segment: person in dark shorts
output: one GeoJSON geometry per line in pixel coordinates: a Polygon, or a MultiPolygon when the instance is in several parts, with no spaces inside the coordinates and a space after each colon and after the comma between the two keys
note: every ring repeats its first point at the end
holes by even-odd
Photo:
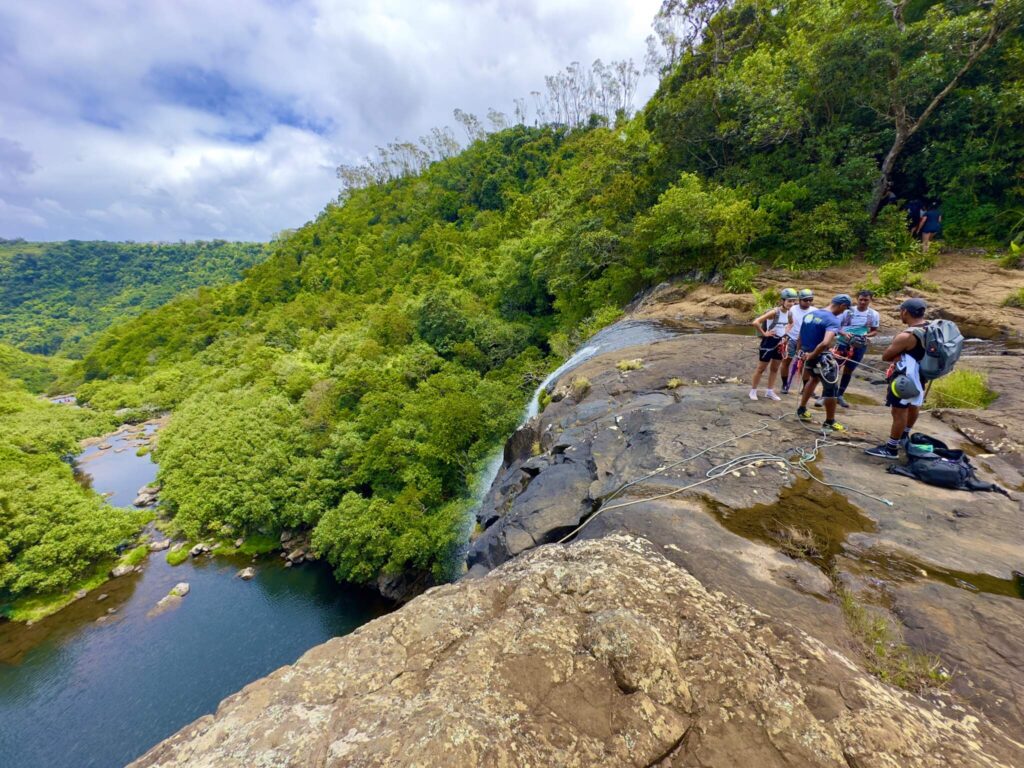
{"type": "Polygon", "coordinates": [[[927,303],[922,298],[909,298],[899,306],[899,317],[907,327],[895,337],[882,356],[883,361],[891,363],[888,379],[886,405],[891,408],[892,424],[889,437],[886,443],[864,451],[868,455],[891,460],[898,459],[900,446],[905,444],[917,419],[924,400],[924,388],[921,381],[919,365],[925,354],[925,350],[918,336],[911,329],[927,325],[925,318],[927,303]]]}
{"type": "Polygon", "coordinates": [[[918,232],[920,233],[922,244],[922,252],[927,253],[929,249],[931,240],[941,231],[942,215],[937,201],[934,201],[922,209],[918,232]]]}
{"type": "Polygon", "coordinates": [[[817,384],[821,382],[826,416],[823,428],[838,432],[845,431],[845,426],[835,421],[836,399],[838,395],[839,367],[830,350],[840,328],[839,316],[851,306],[853,300],[845,293],[834,297],[827,309],[816,309],[804,315],[800,329],[799,346],[804,356],[803,390],[796,416],[803,421],[810,421],[812,417],[806,407],[817,384]]]}
{"type": "Polygon", "coordinates": [[[768,384],[764,395],[769,399],[777,401],[782,400],[774,391],[774,384],[785,354],[787,340],[786,331],[789,324],[789,310],[796,303],[797,291],[787,288],[782,291],[779,305],[761,315],[751,323],[761,336],[759,347],[759,361],[752,380],[749,396],[751,400],[758,400],[757,389],[765,370],[769,369],[768,384]]]}

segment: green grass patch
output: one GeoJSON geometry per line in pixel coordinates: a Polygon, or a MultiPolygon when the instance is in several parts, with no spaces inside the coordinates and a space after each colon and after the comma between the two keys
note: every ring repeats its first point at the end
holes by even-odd
{"type": "Polygon", "coordinates": [[[572,379],[570,386],[571,393],[574,399],[578,402],[585,398],[590,391],[592,386],[590,381],[585,377],[579,376],[572,379]]]}
{"type": "Polygon", "coordinates": [[[643,369],[643,363],[641,358],[635,358],[637,359],[621,360],[616,363],[616,367],[619,371],[624,372],[643,369]]]}
{"type": "Polygon", "coordinates": [[[1009,295],[1003,300],[1002,305],[1006,307],[1020,308],[1024,309],[1024,287],[1015,291],[1009,295]]]}
{"type": "Polygon", "coordinates": [[[75,601],[75,593],[81,590],[91,591],[108,581],[111,562],[105,561],[97,565],[95,572],[72,585],[68,591],[56,594],[26,596],[19,598],[0,608],[0,614],[13,621],[37,621],[55,613],[75,601]]]}
{"type": "Polygon", "coordinates": [[[280,543],[278,538],[268,535],[255,534],[246,537],[241,547],[235,548],[233,541],[222,541],[213,550],[213,554],[219,556],[241,555],[248,556],[262,555],[280,549],[280,543]]]}
{"type": "Polygon", "coordinates": [[[145,559],[149,552],[148,545],[143,544],[124,552],[115,565],[129,565],[133,567],[140,565],[145,559]]]}
{"type": "Polygon", "coordinates": [[[926,689],[945,686],[950,676],[942,669],[940,660],[936,657],[921,653],[907,645],[898,627],[884,615],[867,607],[858,601],[850,591],[838,586],[836,590],[847,625],[860,642],[870,671],[881,680],[909,691],[920,692],[926,689]]]}
{"type": "Polygon", "coordinates": [[[147,443],[139,447],[136,452],[136,456],[141,457],[147,455],[150,451],[150,447],[147,443]]]}
{"type": "Polygon", "coordinates": [[[998,395],[988,387],[988,378],[986,374],[963,368],[954,371],[946,376],[933,381],[928,393],[926,408],[966,408],[983,409],[995,401],[998,395]]]}
{"type": "Polygon", "coordinates": [[[166,557],[166,562],[172,566],[177,566],[189,559],[189,549],[187,544],[178,550],[168,550],[166,557]]]}

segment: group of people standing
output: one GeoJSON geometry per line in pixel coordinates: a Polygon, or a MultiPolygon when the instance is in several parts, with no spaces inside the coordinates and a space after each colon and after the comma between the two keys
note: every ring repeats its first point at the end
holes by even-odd
{"type": "MultiPolygon", "coordinates": [[[[844,395],[867,350],[869,340],[879,333],[881,315],[870,306],[874,295],[868,290],[859,291],[855,302],[848,293],[834,296],[826,308],[815,308],[813,290],[785,288],[781,293],[779,305],[757,317],[752,324],[761,336],[758,364],[752,379],[749,399],[759,400],[758,389],[764,374],[768,374],[765,398],[776,401],[783,400],[775,390],[775,381],[781,377],[781,394],[788,394],[793,381],[797,380],[801,395],[796,415],[804,422],[814,419],[806,407],[820,384],[822,390],[817,402],[825,409],[824,429],[841,433],[847,428],[835,419],[837,406],[850,407],[844,395]]],[[[912,297],[900,305],[900,318],[908,328],[896,336],[882,355],[883,361],[891,364],[886,403],[892,409],[893,425],[888,441],[877,448],[866,451],[869,455],[891,459],[897,458],[900,445],[904,443],[916,420],[924,395],[917,366],[924,350],[914,329],[925,325],[926,301],[912,297]]]]}

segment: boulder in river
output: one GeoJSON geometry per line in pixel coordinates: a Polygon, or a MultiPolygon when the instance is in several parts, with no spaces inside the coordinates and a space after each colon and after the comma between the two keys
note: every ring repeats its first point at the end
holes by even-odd
{"type": "Polygon", "coordinates": [[[97,598],[97,602],[101,602],[107,599],[108,599],[109,595],[106,593],[101,593],[97,598]]]}
{"type": "Polygon", "coordinates": [[[180,582],[171,589],[169,594],[173,596],[182,597],[186,596],[190,590],[190,585],[186,582],[180,582]]]}
{"type": "Polygon", "coordinates": [[[238,537],[234,542],[234,546],[236,549],[242,547],[244,543],[244,538],[238,537]]]}
{"type": "Polygon", "coordinates": [[[239,579],[246,580],[250,580],[255,577],[256,570],[252,567],[247,567],[238,571],[237,575],[239,579]]]}
{"type": "Polygon", "coordinates": [[[75,600],[80,600],[86,597],[88,590],[82,589],[75,591],[74,596],[75,600]]]}
{"type": "Polygon", "coordinates": [[[193,557],[197,557],[212,550],[211,547],[208,543],[198,543],[190,549],[190,555],[193,557]]]}
{"type": "Polygon", "coordinates": [[[150,542],[148,549],[152,552],[162,551],[169,549],[170,545],[170,540],[165,539],[163,540],[158,540],[150,542]]]}
{"type": "Polygon", "coordinates": [[[305,549],[298,548],[291,551],[287,554],[287,560],[296,565],[302,563],[305,557],[305,549]]]}
{"type": "Polygon", "coordinates": [[[121,564],[114,567],[110,572],[110,576],[114,578],[118,578],[134,572],[135,570],[134,566],[127,564],[121,564]]]}

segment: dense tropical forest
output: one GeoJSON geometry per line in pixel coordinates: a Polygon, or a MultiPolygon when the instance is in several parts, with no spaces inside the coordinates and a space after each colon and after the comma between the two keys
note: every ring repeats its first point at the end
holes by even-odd
{"type": "MultiPolygon", "coordinates": [[[[741,287],[764,263],[800,269],[853,258],[912,265],[913,245],[898,201],[918,197],[941,201],[948,241],[1005,246],[1024,221],[1024,131],[1024,49],[1022,0],[772,0],[666,0],[655,22],[649,64],[661,77],[656,95],[635,115],[624,103],[601,109],[601,76],[552,78],[544,118],[531,119],[516,106],[517,125],[494,119],[491,133],[462,112],[469,144],[456,152],[446,130],[441,144],[393,145],[363,166],[340,168],[343,193],[308,224],[273,244],[268,258],[238,283],[191,293],[104,331],[63,379],[96,418],[121,408],[136,416],[174,410],[158,449],[163,503],[184,535],[194,538],[215,534],[225,524],[250,533],[304,525],[341,579],[368,583],[382,574],[412,573],[447,578],[464,537],[473,484],[488,453],[508,435],[537,379],[589,333],[615,318],[636,293],[666,278],[704,280],[720,274],[741,287]]],[[[0,586],[12,591],[67,585],[40,582],[44,558],[67,558],[69,574],[82,575],[95,552],[70,537],[39,555],[31,535],[5,538],[0,586]]],[[[0,496],[8,531],[24,527],[25,502],[13,494],[0,496]]]]}
{"type": "Polygon", "coordinates": [[[264,244],[220,241],[165,243],[120,243],[96,241],[72,241],[39,243],[9,240],[0,242],[0,340],[23,350],[39,354],[80,356],[95,333],[114,323],[164,304],[176,295],[200,287],[236,281],[246,269],[266,257],[264,244]]]}

